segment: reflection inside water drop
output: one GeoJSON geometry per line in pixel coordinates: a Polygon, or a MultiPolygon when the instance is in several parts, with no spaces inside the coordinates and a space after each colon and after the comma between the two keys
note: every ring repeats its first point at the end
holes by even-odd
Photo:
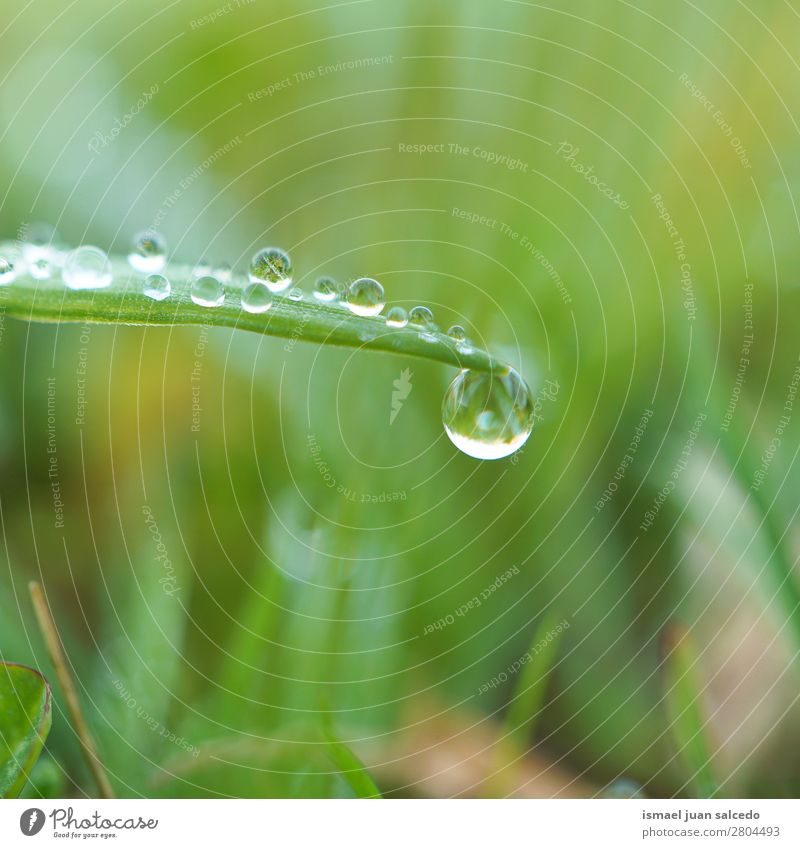
{"type": "Polygon", "coordinates": [[[313,293],[314,298],[322,302],[332,302],[338,299],[339,293],[339,289],[336,281],[332,277],[324,276],[317,279],[314,284],[313,293]]]}
{"type": "Polygon", "coordinates": [[[131,251],[128,255],[128,261],[134,269],[144,272],[157,272],[163,269],[166,262],[166,254],[167,250],[164,238],[154,231],[149,230],[138,233],[134,238],[131,251]]]}
{"type": "Polygon", "coordinates": [[[273,292],[277,293],[283,291],[291,285],[293,269],[289,254],[277,247],[268,247],[258,251],[252,258],[249,270],[249,280],[254,283],[263,283],[273,292]]]}
{"type": "Polygon", "coordinates": [[[353,314],[365,317],[371,317],[380,314],[385,304],[384,289],[378,281],[371,278],[360,278],[350,285],[347,292],[347,306],[353,314]]]}
{"type": "Polygon", "coordinates": [[[401,328],[407,326],[409,319],[408,314],[404,308],[399,306],[393,306],[388,310],[386,317],[386,326],[401,328]]]}

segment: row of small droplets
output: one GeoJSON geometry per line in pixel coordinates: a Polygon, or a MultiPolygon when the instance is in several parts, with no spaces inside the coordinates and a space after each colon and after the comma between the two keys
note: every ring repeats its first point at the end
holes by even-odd
{"type": "MultiPolygon", "coordinates": [[[[107,288],[113,280],[112,265],[106,253],[95,246],[82,246],[65,254],[53,246],[54,232],[43,225],[35,225],[21,246],[7,245],[0,248],[0,285],[8,285],[25,269],[34,279],[46,280],[59,270],[66,286],[74,290],[107,288]]],[[[243,311],[255,314],[267,312],[273,306],[275,294],[293,301],[302,301],[305,295],[299,287],[292,287],[293,269],[289,255],[280,248],[268,247],[258,250],[250,261],[247,286],[237,290],[243,311]]],[[[313,284],[312,295],[316,301],[333,305],[340,304],[354,314],[365,317],[377,317],[383,312],[385,304],[384,288],[377,280],[367,277],[359,278],[345,287],[329,276],[322,276],[313,284]]],[[[146,275],[141,292],[152,300],[163,301],[172,294],[172,284],[164,272],[167,260],[167,245],[162,236],[154,231],[143,231],[134,238],[128,257],[131,267],[146,275]]],[[[220,307],[226,300],[226,285],[232,279],[230,266],[198,265],[192,276],[190,296],[195,304],[209,308],[220,307]]],[[[438,329],[432,311],[424,306],[415,306],[409,312],[400,306],[391,306],[385,314],[385,322],[388,327],[403,328],[410,324],[420,332],[421,338],[433,342],[438,341],[438,329]]],[[[466,333],[461,325],[453,325],[446,334],[460,346],[467,347],[466,333]]]]}

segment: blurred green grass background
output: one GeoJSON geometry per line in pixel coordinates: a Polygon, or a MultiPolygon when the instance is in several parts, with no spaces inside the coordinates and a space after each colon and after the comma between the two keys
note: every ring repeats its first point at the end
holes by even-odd
{"type": "MultiPolygon", "coordinates": [[[[290,251],[302,287],[322,273],[381,279],[390,302],[429,305],[443,326],[454,322],[520,369],[541,401],[541,422],[516,460],[481,464],[457,453],[442,432],[439,407],[450,373],[438,365],[199,328],[155,329],[2,324],[0,384],[1,657],[49,668],[27,599],[27,580],[43,580],[105,761],[120,795],[349,795],[350,787],[322,756],[318,730],[323,713],[373,771],[382,790],[400,795],[507,794],[500,766],[484,765],[485,747],[507,710],[514,679],[480,695],[479,689],[523,654],[548,613],[568,619],[527,752],[519,794],[591,794],[620,775],[635,779],[653,796],[687,794],[689,774],[670,737],[659,673],[658,634],[680,620],[694,637],[715,767],[725,795],[798,795],[800,771],[780,753],[797,744],[797,701],[798,414],[791,415],[758,492],[751,487],[783,412],[798,359],[798,67],[792,48],[800,34],[798,9],[777,0],[744,3],[498,2],[219,3],[6,3],[0,62],[1,232],[11,239],[31,221],[48,220],[70,244],[88,242],[124,254],[134,232],[155,222],[181,261],[229,261],[242,270],[255,248],[271,242],[290,251]],[[55,433],[65,528],[54,527],[47,426],[47,379],[55,378],[55,433]],[[707,415],[684,471],[649,530],[639,524],[672,473],[700,412],[707,415]],[[425,634],[514,565],[520,571],[470,613],[425,634]],[[168,596],[143,507],[150,507],[170,559],[176,593],[168,596]],[[673,240],[652,197],[658,194],[680,234],[692,280],[687,298],[673,240]],[[646,431],[611,500],[596,508],[648,410],[646,431]],[[409,365],[414,389],[390,426],[392,382],[409,365]],[[736,381],[751,283],[754,339],[743,381],[736,381]],[[622,202],[612,202],[575,165],[590,169],[622,202]],[[514,169],[482,159],[476,149],[519,161],[514,169]],[[734,390],[738,397],[727,433],[721,426],[734,390]],[[85,360],[85,419],[77,410],[85,360]],[[192,431],[192,401],[200,398],[199,431],[192,431]],[[443,146],[441,152],[402,152],[419,144],[443,146]],[[497,223],[469,223],[457,209],[497,223]]],[[[47,748],[63,770],[63,793],[93,793],[66,718],[58,713],[47,748]]]]}

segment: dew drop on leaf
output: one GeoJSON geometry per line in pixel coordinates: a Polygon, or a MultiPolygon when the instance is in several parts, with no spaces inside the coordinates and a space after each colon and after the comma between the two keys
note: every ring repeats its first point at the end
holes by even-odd
{"type": "Polygon", "coordinates": [[[35,222],[25,228],[23,249],[26,257],[30,262],[42,258],[50,258],[51,254],[56,251],[55,246],[59,241],[59,237],[54,227],[44,222],[35,222]]]}
{"type": "Polygon", "coordinates": [[[378,316],[385,305],[384,289],[378,281],[371,278],[360,278],[350,285],[347,292],[347,304],[350,311],[356,315],[364,317],[378,316]]]}
{"type": "Polygon", "coordinates": [[[8,256],[4,254],[0,254],[0,285],[7,285],[13,282],[16,276],[16,266],[11,256],[8,256]]]}
{"type": "Polygon", "coordinates": [[[81,246],[69,253],[65,259],[62,274],[65,285],[72,290],[95,289],[107,288],[112,283],[112,266],[106,253],[96,246],[81,246]]]}
{"type": "Polygon", "coordinates": [[[419,335],[421,339],[430,342],[435,342],[439,340],[436,334],[438,328],[434,321],[434,317],[432,311],[428,308],[424,306],[414,306],[409,313],[409,323],[419,330],[419,335]]]}
{"type": "Polygon", "coordinates": [[[32,277],[37,280],[45,280],[50,278],[52,274],[52,268],[50,263],[47,258],[41,257],[32,261],[29,267],[29,272],[32,277]]]}
{"type": "Polygon", "coordinates": [[[264,283],[259,282],[255,282],[247,285],[242,292],[241,301],[242,308],[249,313],[257,314],[265,312],[273,305],[273,299],[271,291],[264,283]]]}
{"type": "Polygon", "coordinates": [[[198,277],[192,284],[190,295],[193,302],[198,305],[208,307],[218,307],[224,302],[225,296],[224,285],[216,277],[209,275],[198,277]]]}
{"type": "Polygon", "coordinates": [[[386,316],[386,322],[387,326],[400,328],[405,327],[408,323],[409,319],[407,311],[403,307],[395,306],[389,309],[386,316]]]}
{"type": "Polygon", "coordinates": [[[278,248],[268,247],[260,250],[253,256],[249,271],[249,280],[254,283],[263,283],[273,292],[282,292],[291,285],[293,269],[291,261],[287,253],[278,248]]]}
{"type": "Polygon", "coordinates": [[[148,230],[139,233],[135,236],[131,250],[128,256],[128,261],[134,269],[142,272],[151,273],[157,272],[163,269],[166,263],[167,246],[164,238],[154,231],[148,230]]]}
{"type": "Polygon", "coordinates": [[[161,301],[167,298],[171,292],[171,285],[167,277],[160,274],[150,274],[145,280],[143,287],[143,294],[149,298],[157,301],[161,301]]]}
{"type": "Polygon", "coordinates": [[[450,338],[458,342],[464,342],[466,339],[466,333],[463,327],[459,325],[453,325],[448,329],[447,334],[450,338]]]}
{"type": "Polygon", "coordinates": [[[410,310],[409,317],[409,323],[419,326],[435,327],[433,313],[429,308],[422,306],[415,306],[410,310]]]}
{"type": "Polygon", "coordinates": [[[527,440],[533,428],[534,407],[528,386],[513,368],[504,374],[466,370],[460,371],[447,389],[442,406],[442,419],[446,433],[455,446],[464,453],[478,459],[498,459],[506,457],[518,450],[527,440]]]}
{"type": "Polygon", "coordinates": [[[233,270],[231,265],[226,262],[216,262],[213,267],[213,276],[224,283],[228,283],[231,282],[233,270]]]}
{"type": "Polygon", "coordinates": [[[332,277],[324,276],[317,279],[313,288],[313,294],[314,298],[322,302],[332,302],[338,299],[338,287],[336,282],[332,277]]]}

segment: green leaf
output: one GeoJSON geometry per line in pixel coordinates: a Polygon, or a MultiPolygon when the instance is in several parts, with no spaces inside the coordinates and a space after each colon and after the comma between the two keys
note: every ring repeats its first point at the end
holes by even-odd
{"type": "Polygon", "coordinates": [[[710,747],[708,743],[705,718],[700,696],[701,691],[697,684],[697,658],[688,633],[681,625],[671,624],[663,630],[661,640],[664,699],[670,731],[675,745],[689,771],[689,782],[698,798],[712,798],[718,793],[718,785],[711,766],[710,747]]]}
{"type": "Polygon", "coordinates": [[[369,774],[365,766],[347,745],[335,737],[331,724],[326,721],[322,730],[327,753],[334,764],[355,794],[359,798],[382,798],[381,793],[369,774]]]}
{"type": "Polygon", "coordinates": [[[0,797],[17,797],[22,790],[43,746],[51,725],[51,692],[49,684],[39,672],[21,665],[10,663],[0,663],[0,797]]]}
{"type": "Polygon", "coordinates": [[[560,638],[565,626],[560,626],[560,619],[556,613],[548,613],[541,621],[534,634],[528,653],[530,660],[524,665],[507,712],[504,724],[504,735],[521,748],[527,748],[527,742],[533,731],[541,710],[550,674],[557,655],[560,638]]]}
{"type": "Polygon", "coordinates": [[[505,372],[509,367],[485,351],[469,346],[460,346],[445,334],[437,331],[429,341],[410,325],[404,328],[388,327],[382,317],[358,317],[341,306],[321,303],[306,297],[300,302],[276,294],[271,308],[265,313],[255,314],[244,311],[240,305],[241,291],[248,282],[240,276],[225,285],[225,302],[214,308],[196,305],[191,298],[192,266],[172,264],[161,272],[171,282],[171,295],[163,301],[154,301],[141,293],[147,275],[134,271],[125,259],[112,256],[113,282],[105,289],[74,290],[66,289],[59,273],[46,280],[39,280],[22,273],[5,291],[4,304],[6,313],[19,319],[42,322],[72,322],[141,325],[207,325],[231,327],[294,340],[388,352],[424,358],[475,370],[505,372]]]}

